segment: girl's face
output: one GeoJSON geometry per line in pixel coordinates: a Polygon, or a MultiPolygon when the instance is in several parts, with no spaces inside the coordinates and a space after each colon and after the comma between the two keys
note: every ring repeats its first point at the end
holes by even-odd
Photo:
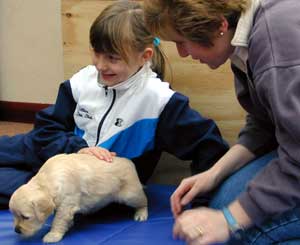
{"type": "Polygon", "coordinates": [[[121,56],[115,54],[99,53],[94,52],[91,48],[92,57],[92,61],[99,73],[99,78],[103,84],[110,87],[120,83],[126,80],[138,71],[144,64],[147,60],[144,58],[143,53],[138,53],[132,54],[129,58],[129,62],[127,63],[123,60],[121,56]]]}
{"type": "Polygon", "coordinates": [[[168,33],[169,39],[167,40],[175,42],[178,53],[181,57],[186,57],[190,55],[194,60],[199,60],[200,64],[201,63],[207,64],[211,69],[216,69],[221,65],[225,63],[232,53],[234,49],[230,44],[233,34],[229,31],[225,32],[223,36],[216,37],[213,43],[213,47],[207,47],[195,42],[189,40],[177,33],[173,31],[168,33]]]}

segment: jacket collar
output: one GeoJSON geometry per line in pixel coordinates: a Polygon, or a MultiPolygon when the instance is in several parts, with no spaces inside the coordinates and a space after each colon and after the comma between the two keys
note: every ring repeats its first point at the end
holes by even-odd
{"type": "Polygon", "coordinates": [[[262,0],[251,0],[251,2],[249,8],[243,13],[242,14],[238,22],[233,39],[231,41],[231,45],[235,47],[234,51],[230,58],[232,63],[245,73],[247,73],[247,67],[246,63],[248,59],[248,51],[249,37],[251,29],[253,25],[254,16],[262,0]]]}
{"type": "MultiPolygon", "coordinates": [[[[133,86],[137,86],[140,84],[142,84],[146,77],[147,78],[152,77],[156,77],[156,73],[154,73],[151,69],[151,63],[147,61],[141,69],[126,80],[125,81],[120,83],[113,86],[109,86],[106,88],[111,89],[122,90],[126,90],[133,86]]],[[[98,85],[101,87],[106,87],[99,79],[98,81],[98,85]]]]}
{"type": "Polygon", "coordinates": [[[248,42],[249,36],[253,23],[254,16],[257,10],[260,5],[262,0],[251,0],[250,3],[251,1],[249,8],[243,13],[242,13],[237,25],[235,33],[231,43],[234,46],[248,47],[248,42]]]}

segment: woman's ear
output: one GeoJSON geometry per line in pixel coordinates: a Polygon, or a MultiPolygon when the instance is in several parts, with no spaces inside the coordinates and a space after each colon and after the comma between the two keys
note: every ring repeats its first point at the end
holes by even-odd
{"type": "Polygon", "coordinates": [[[224,17],[220,18],[222,19],[222,22],[220,27],[219,30],[220,33],[226,33],[227,32],[229,28],[229,24],[226,18],[224,17]]]}
{"type": "Polygon", "coordinates": [[[147,47],[144,51],[142,57],[143,61],[146,62],[150,60],[151,60],[152,56],[153,56],[153,52],[154,52],[152,48],[151,47],[147,47]]]}

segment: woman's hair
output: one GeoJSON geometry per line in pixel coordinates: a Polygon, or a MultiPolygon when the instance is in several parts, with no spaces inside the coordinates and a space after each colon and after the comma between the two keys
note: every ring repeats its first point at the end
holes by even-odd
{"type": "MultiPolygon", "coordinates": [[[[105,8],[93,23],[90,29],[90,44],[96,53],[107,53],[120,55],[128,64],[130,56],[133,52],[143,52],[148,45],[153,45],[154,37],[148,29],[146,29],[143,9],[139,3],[131,1],[123,0],[112,4],[105,8]]],[[[151,67],[158,75],[162,79],[164,78],[165,68],[165,62],[163,53],[161,51],[159,46],[154,45],[154,54],[152,58],[152,65],[151,67]]]]}
{"type": "Polygon", "coordinates": [[[187,39],[191,41],[197,42],[205,46],[213,46],[212,42],[218,30],[222,23],[222,17],[226,18],[231,29],[236,28],[238,20],[242,12],[243,12],[247,9],[249,0],[144,0],[144,8],[146,24],[150,31],[163,38],[168,38],[167,35],[169,29],[174,30],[187,39]]]}

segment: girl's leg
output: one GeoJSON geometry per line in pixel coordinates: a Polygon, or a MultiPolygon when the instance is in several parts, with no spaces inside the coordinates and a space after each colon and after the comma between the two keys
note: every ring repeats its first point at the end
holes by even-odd
{"type": "Polygon", "coordinates": [[[34,174],[32,171],[28,171],[15,168],[1,167],[0,168],[0,208],[7,208],[10,197],[16,189],[20,187],[22,185],[28,182],[34,174]]]}
{"type": "Polygon", "coordinates": [[[0,139],[0,167],[9,167],[13,166],[14,167],[18,166],[25,167],[25,163],[26,161],[25,157],[26,153],[26,147],[24,141],[24,140],[26,136],[25,134],[20,134],[11,137],[9,136],[1,136],[0,139]]]}
{"type": "Polygon", "coordinates": [[[3,208],[7,207],[9,199],[11,195],[17,188],[23,184],[27,183],[29,179],[33,176],[34,172],[30,169],[30,164],[28,164],[28,159],[26,159],[26,155],[28,155],[28,151],[25,146],[24,141],[24,135],[17,135],[12,137],[4,136],[0,137],[0,207],[3,208]]]}
{"type": "MultiPolygon", "coordinates": [[[[293,244],[293,239],[300,237],[300,209],[297,208],[266,222],[259,227],[255,226],[245,231],[243,243],[240,241],[229,241],[228,244],[261,244],[261,245],[268,244],[293,244]]],[[[223,182],[217,191],[216,191],[214,196],[210,203],[210,207],[220,209],[227,205],[239,196],[240,193],[245,190],[248,182],[262,169],[268,164],[270,160],[277,156],[276,152],[272,152],[260,158],[253,161],[235,173],[223,182]]]]}

